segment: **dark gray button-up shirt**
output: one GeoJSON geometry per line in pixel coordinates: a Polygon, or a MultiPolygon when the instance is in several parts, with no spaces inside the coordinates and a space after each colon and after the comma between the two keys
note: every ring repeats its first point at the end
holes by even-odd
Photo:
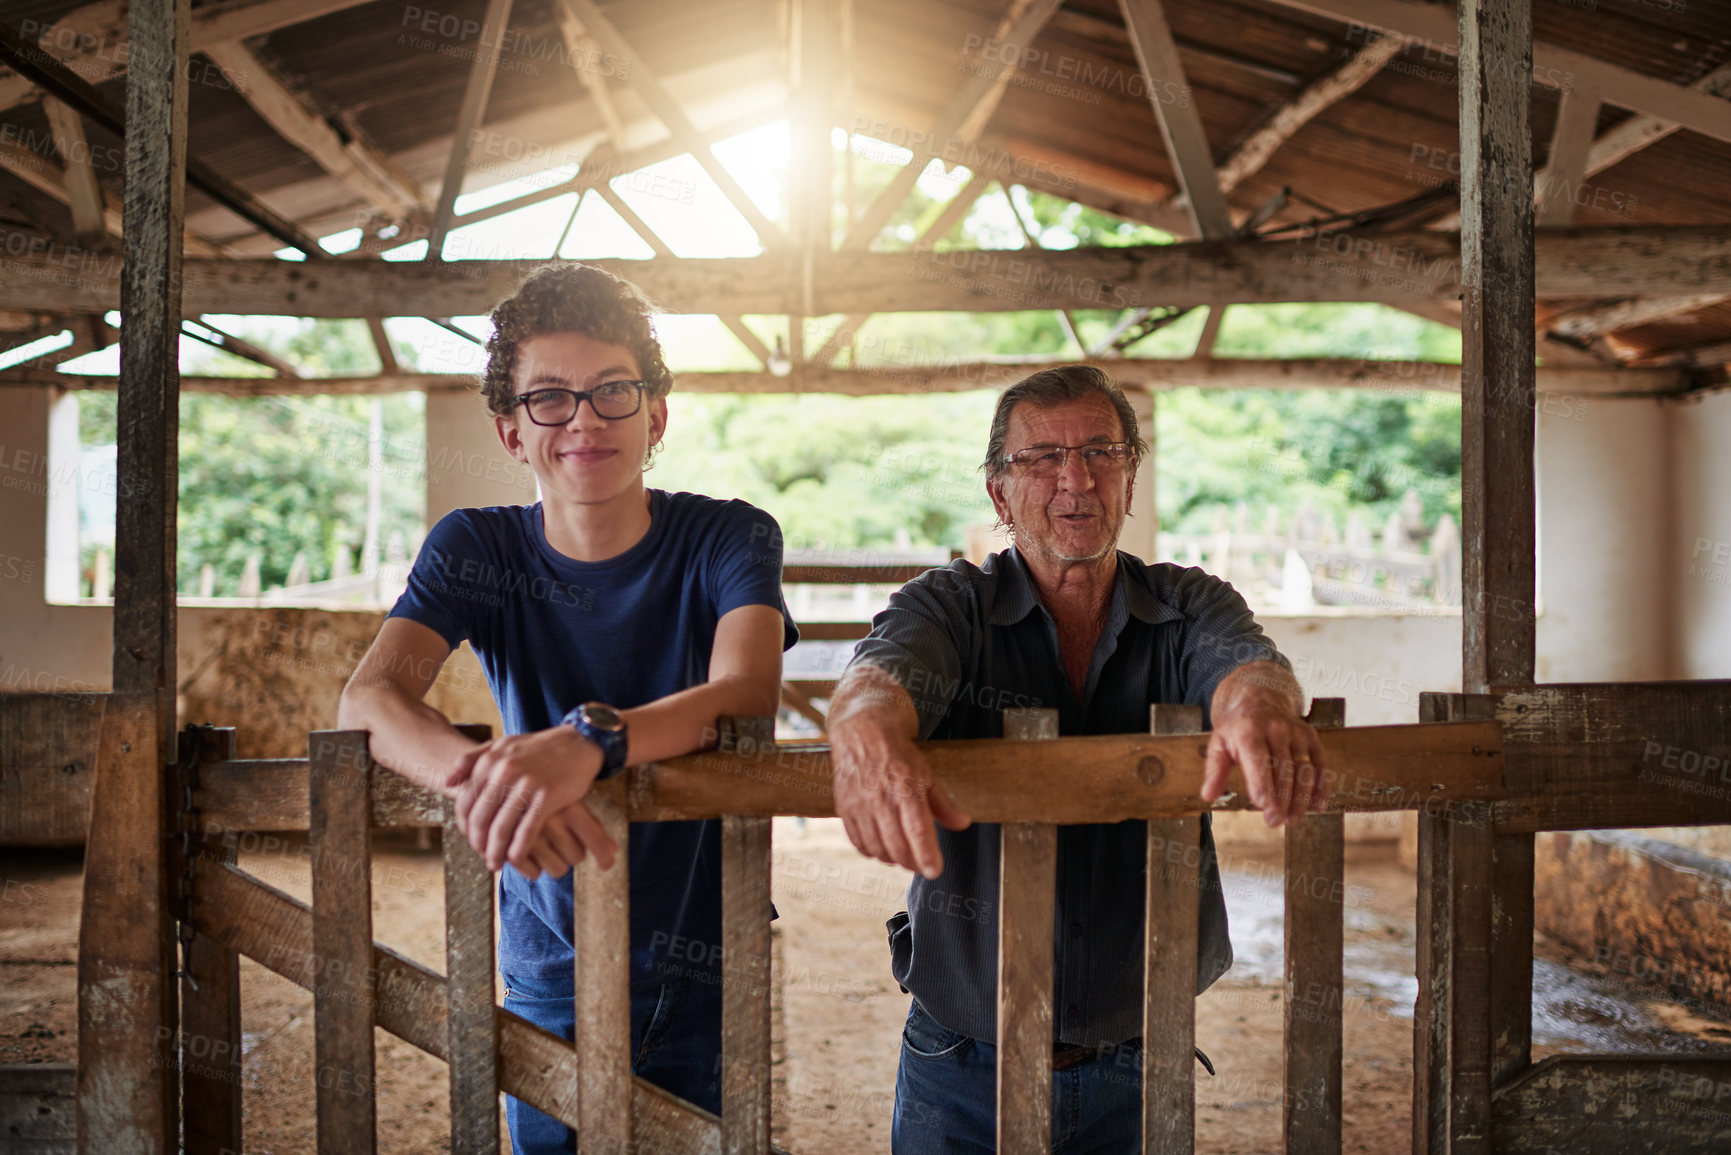
{"type": "MultiPolygon", "coordinates": [[[[1061,736],[1147,732],[1152,703],[1196,704],[1207,714],[1212,695],[1225,674],[1247,662],[1270,659],[1288,667],[1232,586],[1198,569],[1147,563],[1122,552],[1106,622],[1089,666],[1083,698],[1077,701],[1064,673],[1054,619],[1041,603],[1022,557],[1013,548],[988,558],[982,568],[961,560],[924,574],[895,593],[853,658],[885,669],[907,689],[919,713],[921,739],[1001,738],[1003,709],[1055,706],[1061,736]]],[[[1060,826],[1056,886],[1054,1013],[1057,1039],[1087,1045],[1120,1042],[1141,1035],[1146,822],[1060,826]]],[[[936,880],[912,879],[907,911],[889,922],[893,973],[929,1013],[950,1029],[985,1040],[995,1040],[999,831],[996,824],[976,824],[960,833],[937,829],[945,870],[936,880]]],[[[1231,965],[1231,950],[1213,840],[1203,818],[1198,990],[1205,989],[1231,965]]]]}

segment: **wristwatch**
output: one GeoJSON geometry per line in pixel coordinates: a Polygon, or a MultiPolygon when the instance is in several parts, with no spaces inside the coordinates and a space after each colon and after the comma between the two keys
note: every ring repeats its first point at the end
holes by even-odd
{"type": "Polygon", "coordinates": [[[628,746],[627,726],[620,712],[610,705],[593,700],[577,707],[564,716],[562,722],[575,728],[582,736],[595,743],[603,753],[603,766],[596,780],[611,778],[625,767],[628,746]]]}

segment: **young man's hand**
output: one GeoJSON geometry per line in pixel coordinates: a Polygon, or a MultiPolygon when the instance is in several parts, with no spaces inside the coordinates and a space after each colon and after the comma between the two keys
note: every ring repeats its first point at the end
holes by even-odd
{"type": "Polygon", "coordinates": [[[532,880],[544,871],[556,877],[591,854],[603,868],[611,867],[618,848],[582,801],[602,766],[601,750],[568,726],[559,725],[539,732],[506,736],[479,745],[463,754],[445,781],[446,790],[454,790],[458,826],[494,872],[508,862],[532,880]]]}

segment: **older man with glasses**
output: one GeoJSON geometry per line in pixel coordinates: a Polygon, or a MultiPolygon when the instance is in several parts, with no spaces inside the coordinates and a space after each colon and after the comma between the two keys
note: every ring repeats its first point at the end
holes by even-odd
{"type": "MultiPolygon", "coordinates": [[[[903,1038],[891,1142],[896,1155],[993,1151],[995,1144],[996,926],[999,830],[975,825],[934,780],[915,740],[1001,737],[1004,706],[1056,707],[1062,735],[1147,732],[1150,703],[1195,703],[1212,720],[1202,797],[1219,798],[1235,765],[1271,827],[1323,804],[1322,751],[1315,732],[1301,718],[1302,694],[1289,667],[1231,586],[1196,569],[1148,564],[1116,548],[1145,444],[1124,394],[1096,368],[1072,365],[1042,371],[1006,390],[996,407],[984,467],[988,495],[1013,544],[978,567],[961,561],[923,575],[892,596],[837,688],[828,713],[837,811],[861,853],[915,871],[905,911],[889,921],[892,973],[913,998],[903,1038]]],[[[1053,1152],[1140,1151],[1140,1049],[1146,826],[1144,821],[1060,827],[1056,887],[1054,1010],[1053,1152]]],[[[1231,953],[1213,840],[1203,818],[1198,990],[1205,989],[1230,966],[1231,953]]]]}

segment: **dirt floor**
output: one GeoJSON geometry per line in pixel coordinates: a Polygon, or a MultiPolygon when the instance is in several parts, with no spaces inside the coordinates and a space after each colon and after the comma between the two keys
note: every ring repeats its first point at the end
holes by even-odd
{"type": "MultiPolygon", "coordinates": [[[[792,1151],[842,1155],[887,1152],[900,1029],[909,1004],[889,974],[883,921],[901,906],[907,873],[860,858],[835,821],[778,820],[774,836],[778,956],[776,1138],[792,1151]]],[[[1214,1078],[1197,1071],[1198,1151],[1218,1155],[1277,1151],[1280,1120],[1282,944],[1279,843],[1222,841],[1222,858],[1237,961],[1231,971],[1197,1002],[1197,1041],[1218,1067],[1214,1078]]],[[[1414,880],[1387,843],[1349,847],[1346,903],[1345,1150],[1381,1153],[1409,1150],[1414,880]]],[[[0,1063],[71,1062],[75,1056],[74,982],[81,865],[76,852],[34,851],[0,854],[0,1063]]],[[[249,961],[242,961],[246,1151],[284,1155],[315,1150],[311,995],[249,961]]],[[[1608,986],[1541,939],[1535,1024],[1537,1054],[1566,1049],[1704,1050],[1722,1047],[1731,1030],[1640,992],[1608,986]]],[[[381,940],[435,969],[444,969],[440,856],[408,837],[381,836],[374,857],[375,932],[381,940]]],[[[378,1035],[379,1150],[432,1153],[447,1146],[445,1065],[381,1031],[378,1035]]],[[[266,852],[242,855],[242,867],[303,900],[309,891],[303,843],[292,841],[266,852]]]]}

